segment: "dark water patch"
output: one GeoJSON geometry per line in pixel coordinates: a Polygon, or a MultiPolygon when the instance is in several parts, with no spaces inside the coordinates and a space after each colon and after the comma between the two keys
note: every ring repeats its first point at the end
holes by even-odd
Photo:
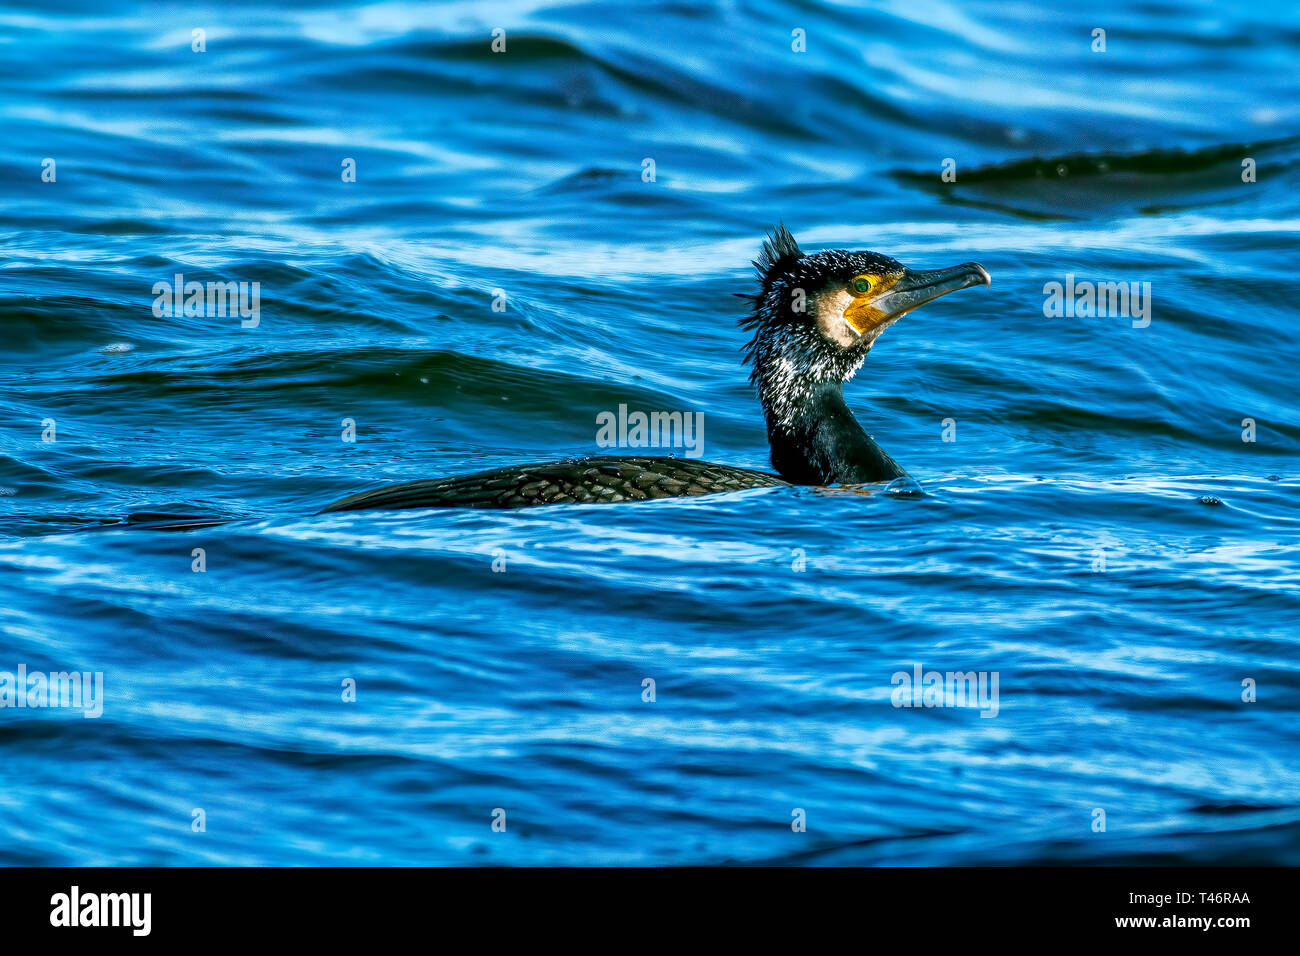
{"type": "Polygon", "coordinates": [[[1296,137],[1266,141],[1204,147],[1199,149],[1165,148],[1126,153],[1075,153],[1054,157],[1025,159],[968,168],[954,167],[955,181],[944,182],[940,171],[893,170],[895,180],[917,187],[950,201],[1036,220],[1065,219],[1092,219],[1131,211],[1147,215],[1217,206],[1248,205],[1256,200],[1258,181],[1278,176],[1300,162],[1296,137]],[[1243,182],[1243,162],[1254,161],[1249,182],[1243,182]]]}

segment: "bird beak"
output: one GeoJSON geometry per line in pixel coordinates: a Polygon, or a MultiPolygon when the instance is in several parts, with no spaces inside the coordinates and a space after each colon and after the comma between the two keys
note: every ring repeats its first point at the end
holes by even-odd
{"type": "Polygon", "coordinates": [[[917,308],[946,294],[978,284],[991,285],[989,273],[978,263],[971,262],[945,269],[918,271],[908,270],[872,305],[884,315],[886,321],[892,321],[917,308]]]}

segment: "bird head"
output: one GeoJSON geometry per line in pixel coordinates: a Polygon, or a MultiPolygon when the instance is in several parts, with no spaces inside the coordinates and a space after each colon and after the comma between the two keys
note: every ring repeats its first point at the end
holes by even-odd
{"type": "Polygon", "coordinates": [[[780,225],[767,239],[755,264],[762,288],[752,297],[753,309],[741,324],[755,333],[746,351],[752,377],[768,405],[766,390],[781,389],[797,392],[824,382],[843,383],[860,367],[875,340],[904,314],[951,292],[991,280],[983,266],[972,262],[941,270],[910,270],[891,257],[868,251],[827,250],[806,256],[787,229],[780,225]]]}

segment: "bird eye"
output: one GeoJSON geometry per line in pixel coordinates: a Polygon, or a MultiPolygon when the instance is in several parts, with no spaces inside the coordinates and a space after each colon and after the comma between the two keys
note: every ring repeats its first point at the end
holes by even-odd
{"type": "Polygon", "coordinates": [[[870,280],[864,277],[859,277],[854,280],[853,287],[854,291],[858,293],[865,293],[869,291],[871,287],[870,280]]]}

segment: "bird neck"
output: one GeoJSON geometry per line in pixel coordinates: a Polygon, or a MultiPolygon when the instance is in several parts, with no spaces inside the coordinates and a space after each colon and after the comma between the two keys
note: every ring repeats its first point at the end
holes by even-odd
{"type": "Polygon", "coordinates": [[[794,484],[811,485],[854,484],[890,480],[907,474],[860,426],[844,399],[841,382],[822,380],[791,387],[791,383],[760,382],[760,397],[766,418],[773,465],[781,476],[794,484]]]}

